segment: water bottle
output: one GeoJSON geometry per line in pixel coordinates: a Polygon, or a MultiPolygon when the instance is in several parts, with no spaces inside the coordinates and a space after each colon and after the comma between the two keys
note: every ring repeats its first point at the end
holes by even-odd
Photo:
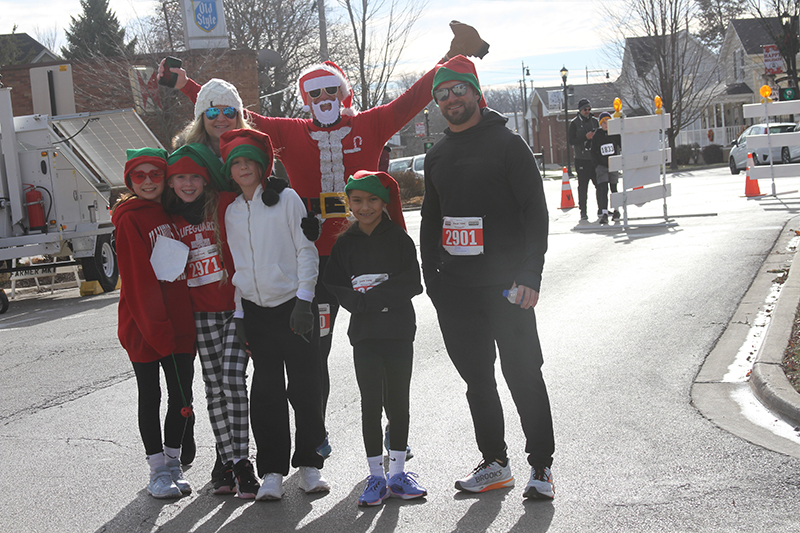
{"type": "Polygon", "coordinates": [[[510,303],[515,304],[516,304],[516,300],[518,289],[518,287],[513,287],[512,289],[508,290],[503,290],[502,294],[510,303]]]}

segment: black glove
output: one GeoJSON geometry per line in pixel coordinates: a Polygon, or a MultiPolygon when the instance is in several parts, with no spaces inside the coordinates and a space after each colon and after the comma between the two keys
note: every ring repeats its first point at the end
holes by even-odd
{"type": "Polygon", "coordinates": [[[249,355],[250,355],[249,345],[247,340],[243,318],[234,318],[235,329],[236,335],[243,350],[249,355]]]}
{"type": "Polygon", "coordinates": [[[314,316],[311,309],[312,303],[301,299],[297,297],[294,308],[290,316],[290,327],[295,334],[301,335],[305,335],[312,331],[314,322],[314,316]]]}
{"type": "Polygon", "coordinates": [[[261,198],[263,203],[267,206],[273,206],[279,202],[280,194],[289,184],[287,180],[274,176],[270,176],[265,182],[261,198]]]}
{"type": "Polygon", "coordinates": [[[321,231],[321,221],[317,218],[315,214],[309,211],[307,216],[301,220],[301,227],[304,234],[309,241],[316,241],[320,237],[321,231]]]}

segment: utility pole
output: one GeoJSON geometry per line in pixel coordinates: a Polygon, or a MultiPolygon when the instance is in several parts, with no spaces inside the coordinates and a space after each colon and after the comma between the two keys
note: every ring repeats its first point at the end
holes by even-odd
{"type": "Polygon", "coordinates": [[[320,60],[323,62],[329,60],[326,23],[324,0],[317,0],[317,4],[319,17],[320,45],[320,60]]]}

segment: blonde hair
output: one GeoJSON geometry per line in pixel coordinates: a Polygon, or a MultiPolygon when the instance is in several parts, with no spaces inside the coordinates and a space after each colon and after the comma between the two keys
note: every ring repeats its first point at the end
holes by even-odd
{"type": "MultiPolygon", "coordinates": [[[[173,150],[186,144],[195,143],[200,143],[210,147],[212,146],[211,139],[206,130],[202,112],[172,139],[172,144],[173,150]]],[[[253,129],[251,122],[244,118],[244,109],[240,112],[237,112],[234,129],[253,129]]]]}

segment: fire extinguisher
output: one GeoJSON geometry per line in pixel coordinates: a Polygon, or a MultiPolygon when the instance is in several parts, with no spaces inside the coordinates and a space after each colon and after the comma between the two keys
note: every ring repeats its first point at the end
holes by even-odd
{"type": "Polygon", "coordinates": [[[43,195],[33,185],[25,184],[25,204],[27,211],[30,230],[37,231],[46,231],[46,224],[43,195]]]}

